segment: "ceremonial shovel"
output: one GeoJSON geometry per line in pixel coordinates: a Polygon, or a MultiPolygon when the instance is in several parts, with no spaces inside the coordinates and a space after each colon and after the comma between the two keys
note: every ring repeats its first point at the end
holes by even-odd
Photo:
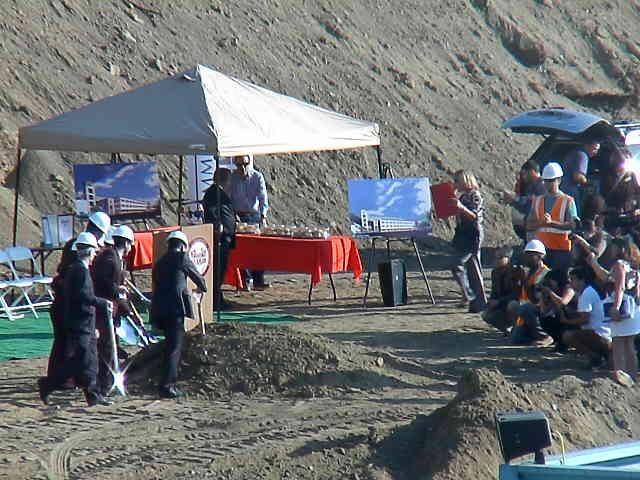
{"type": "Polygon", "coordinates": [[[120,369],[117,351],[117,338],[115,332],[113,317],[113,305],[110,301],[107,307],[107,318],[108,328],[112,346],[112,365],[107,365],[113,377],[113,383],[108,391],[109,395],[115,388],[121,396],[126,396],[126,389],[124,384],[125,380],[125,376],[128,365],[121,371],[120,369]]]}

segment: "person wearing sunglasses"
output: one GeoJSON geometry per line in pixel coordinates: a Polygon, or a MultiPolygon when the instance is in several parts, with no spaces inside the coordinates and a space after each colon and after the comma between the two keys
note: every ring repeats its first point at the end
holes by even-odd
{"type": "MultiPolygon", "coordinates": [[[[266,216],[269,206],[265,180],[263,175],[252,167],[251,158],[247,155],[233,157],[233,162],[236,168],[231,177],[230,194],[233,207],[239,220],[244,223],[266,225],[266,216]]],[[[257,290],[263,290],[271,286],[265,280],[263,271],[256,271],[244,270],[245,285],[252,285],[257,290]]]]}

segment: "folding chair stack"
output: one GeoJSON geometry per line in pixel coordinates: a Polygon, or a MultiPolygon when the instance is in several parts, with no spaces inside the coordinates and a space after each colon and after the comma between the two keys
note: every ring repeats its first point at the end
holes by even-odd
{"type": "Polygon", "coordinates": [[[30,310],[37,319],[38,317],[37,308],[43,308],[52,304],[53,294],[51,289],[52,277],[42,275],[30,249],[22,246],[16,246],[0,251],[0,265],[4,267],[7,277],[0,280],[0,315],[12,320],[23,317],[26,310],[30,310]],[[29,264],[28,272],[23,271],[16,266],[20,262],[29,264]]]}

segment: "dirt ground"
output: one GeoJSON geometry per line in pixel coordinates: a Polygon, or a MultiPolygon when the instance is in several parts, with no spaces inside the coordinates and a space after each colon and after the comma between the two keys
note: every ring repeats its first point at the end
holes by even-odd
{"type": "Polygon", "coordinates": [[[548,349],[508,346],[501,334],[485,326],[477,315],[462,313],[446,271],[428,273],[438,305],[428,304],[422,280],[415,271],[409,276],[410,305],[393,308],[383,308],[375,275],[367,310],[362,308],[363,289],[346,274],[335,276],[339,299],[334,304],[327,279],[315,291],[312,306],[306,305],[307,280],[304,276],[272,275],[272,290],[228,296],[246,310],[283,312],[297,316],[302,321],[283,326],[224,325],[211,329],[207,338],[190,337],[185,348],[181,385],[188,395],[179,401],[158,400],[139,375],[132,382],[130,396],[116,398],[113,406],[86,408],[79,392],[55,393],[52,406],[44,407],[37,398],[36,378],[44,372],[46,358],[0,363],[0,478],[149,479],[180,478],[253,479],[402,479],[417,478],[458,479],[496,478],[499,453],[492,422],[494,411],[541,408],[548,414],[554,431],[561,432],[569,449],[624,440],[640,432],[640,416],[630,407],[640,399],[636,389],[624,389],[599,374],[580,370],[581,361],[571,354],[561,356],[548,349]],[[233,387],[245,378],[258,379],[275,365],[286,373],[284,380],[269,377],[250,388],[233,387]],[[203,361],[204,344],[208,344],[209,360],[203,361]]]}

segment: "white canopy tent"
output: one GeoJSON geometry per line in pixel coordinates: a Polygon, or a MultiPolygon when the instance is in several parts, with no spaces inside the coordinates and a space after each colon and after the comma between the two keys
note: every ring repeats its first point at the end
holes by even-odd
{"type": "MultiPolygon", "coordinates": [[[[41,150],[144,154],[171,154],[180,155],[182,170],[182,155],[213,152],[216,156],[254,155],[347,149],[371,146],[377,147],[380,175],[383,176],[378,124],[355,119],[266,89],[223,74],[206,66],[198,65],[182,73],[90,104],[47,120],[19,129],[19,135],[13,227],[13,242],[16,243],[21,153],[23,149],[41,150]]],[[[180,200],[182,193],[181,174],[179,185],[180,200]]]]}

